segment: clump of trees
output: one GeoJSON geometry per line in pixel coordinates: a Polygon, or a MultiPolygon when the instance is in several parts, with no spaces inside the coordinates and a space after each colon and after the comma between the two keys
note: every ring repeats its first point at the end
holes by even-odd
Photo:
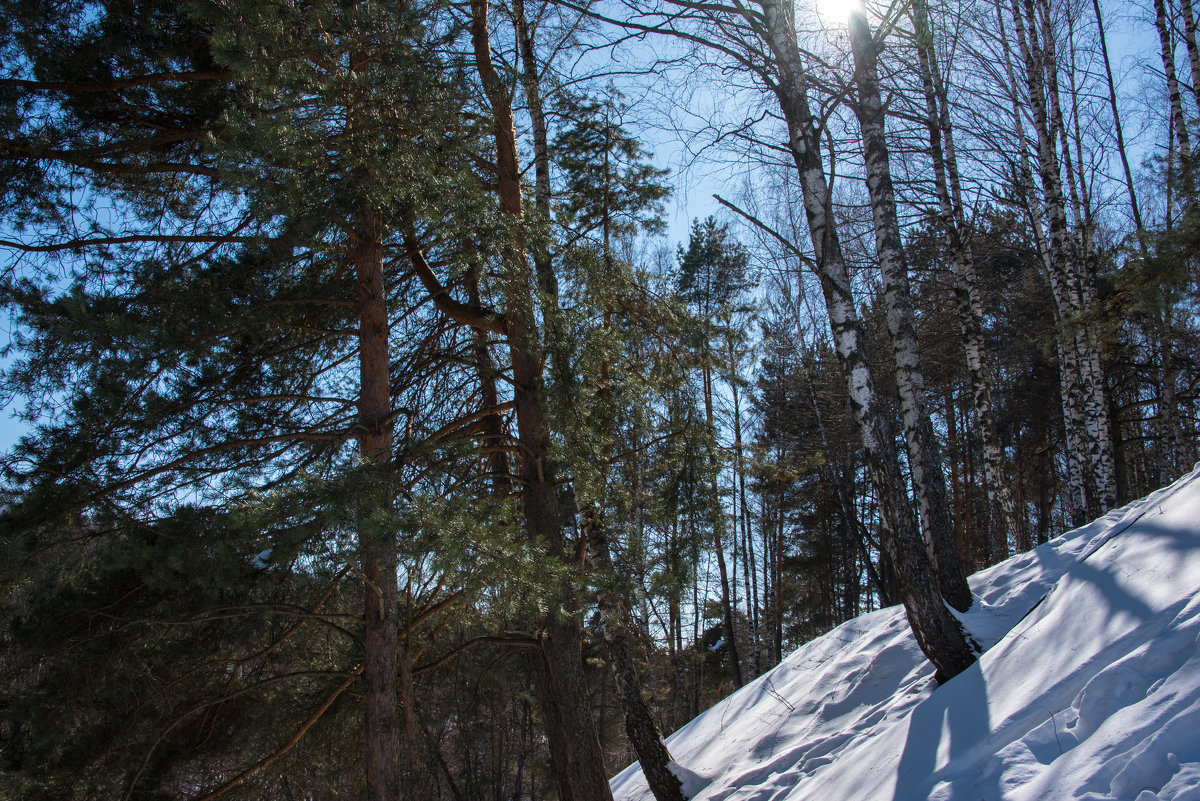
{"type": "Polygon", "coordinates": [[[752,3],[243,2],[6,3],[0,32],[0,294],[11,317],[3,395],[22,409],[28,432],[4,456],[0,496],[0,797],[611,798],[606,777],[638,758],[659,801],[683,799],[661,736],[782,660],[790,648],[874,607],[901,603],[939,683],[972,665],[978,650],[950,610],[972,606],[967,575],[1178,477],[1197,458],[1196,171],[1190,136],[1200,106],[1200,59],[1190,1],[1155,0],[1162,120],[1142,119],[1154,143],[1129,141],[1106,7],[1057,0],[918,2],[853,10],[844,28],[791,0],[752,3]],[[727,216],[694,221],[685,241],[662,244],[671,176],[654,164],[642,109],[618,93],[605,53],[633,66],[623,91],[672,93],[682,71],[714,92],[704,141],[744,166],[746,192],[720,199],[727,216]]]}

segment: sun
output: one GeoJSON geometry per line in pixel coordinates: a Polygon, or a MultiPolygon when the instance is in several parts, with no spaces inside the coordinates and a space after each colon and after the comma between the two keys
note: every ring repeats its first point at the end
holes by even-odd
{"type": "Polygon", "coordinates": [[[817,14],[824,22],[842,25],[846,24],[852,11],[863,8],[863,0],[813,0],[817,14]]]}

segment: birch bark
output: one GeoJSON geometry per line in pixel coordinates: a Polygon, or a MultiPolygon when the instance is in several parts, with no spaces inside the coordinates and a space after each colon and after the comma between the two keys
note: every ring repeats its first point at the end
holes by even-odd
{"type": "Polygon", "coordinates": [[[1192,94],[1199,113],[1200,111],[1200,50],[1197,46],[1196,28],[1195,17],[1192,0],[1181,0],[1181,14],[1184,25],[1184,37],[1190,63],[1192,79],[1192,94]]]}
{"type": "MultiPolygon", "coordinates": [[[[1011,6],[1020,54],[1024,63],[1024,75],[1035,134],[1038,166],[1049,232],[1045,254],[1047,273],[1055,301],[1059,332],[1060,382],[1063,389],[1064,416],[1068,427],[1076,429],[1073,437],[1069,435],[1068,449],[1085,448],[1088,459],[1083,466],[1084,475],[1092,478],[1090,490],[1082,494],[1083,508],[1074,510],[1073,516],[1080,522],[1115,505],[1115,483],[1107,407],[1103,400],[1102,372],[1098,372],[1099,355],[1093,345],[1084,316],[1085,309],[1084,278],[1068,225],[1054,121],[1048,108],[1049,95],[1045,74],[1050,67],[1037,32],[1037,15],[1032,0],[1012,0],[1011,6]]],[[[1078,464],[1078,454],[1068,455],[1078,464]]]]}
{"type": "Polygon", "coordinates": [[[916,0],[913,5],[914,25],[917,34],[918,66],[921,74],[940,221],[951,249],[957,315],[962,335],[973,405],[981,434],[985,483],[990,507],[997,511],[1000,525],[994,528],[989,555],[997,561],[1008,556],[1008,536],[1012,536],[1018,551],[1031,548],[1028,520],[1020,512],[1010,484],[1005,478],[1004,457],[997,433],[992,403],[991,378],[985,364],[982,328],[982,308],[978,296],[974,255],[964,234],[965,224],[946,86],[941,79],[925,0],[916,0]]]}
{"type": "Polygon", "coordinates": [[[936,668],[939,681],[949,680],[976,660],[962,627],[945,606],[921,535],[902,484],[897,457],[866,360],[862,328],[853,301],[850,280],[832,215],[831,200],[822,164],[818,130],[808,102],[805,74],[796,39],[794,8],[791,0],[770,0],[764,3],[760,29],[772,57],[775,72],[772,86],[788,128],[788,144],[798,171],[808,226],[831,329],[880,506],[885,544],[898,573],[903,603],[918,644],[936,668]]]}
{"type": "Polygon", "coordinates": [[[1186,206],[1194,205],[1196,198],[1194,166],[1189,134],[1183,112],[1174,56],[1174,46],[1164,0],[1154,0],[1156,30],[1159,36],[1160,50],[1167,87],[1171,118],[1179,148],[1180,173],[1186,206]]]}
{"type": "Polygon", "coordinates": [[[878,43],[874,41],[864,12],[854,11],[849,18],[849,33],[855,68],[858,101],[856,108],[862,137],[866,178],[876,237],[876,251],[883,281],[887,322],[892,345],[911,471],[920,511],[920,522],[926,539],[932,546],[932,553],[942,595],[953,607],[965,612],[973,603],[955,540],[939,450],[927,410],[919,346],[916,335],[906,258],[903,246],[890,171],[883,106],[878,77],[878,43]]]}
{"type": "Polygon", "coordinates": [[[1041,59],[1046,80],[1051,134],[1057,136],[1062,155],[1062,169],[1068,189],[1074,219],[1075,247],[1065,253],[1064,264],[1074,307],[1073,326],[1077,340],[1081,380],[1082,403],[1089,434],[1089,449],[1096,486],[1098,507],[1092,511],[1098,514],[1117,506],[1117,483],[1110,410],[1107,395],[1107,382],[1100,351],[1100,341],[1094,316],[1097,300],[1094,251],[1086,185],[1082,173],[1075,174],[1067,126],[1064,118],[1058,79],[1057,37],[1052,25],[1048,0],[1038,0],[1036,22],[1031,8],[1030,27],[1030,45],[1036,55],[1040,44],[1041,59]],[[1035,23],[1040,27],[1040,39],[1034,35],[1035,23]]]}
{"type": "MultiPolygon", "coordinates": [[[[1061,327],[1062,313],[1060,302],[1063,292],[1043,222],[1045,215],[1033,178],[1033,171],[1027,151],[1018,80],[1014,68],[1002,11],[998,6],[996,12],[1009,88],[1014,130],[1018,144],[1018,159],[1014,167],[1018,188],[1034,238],[1036,248],[1055,301],[1054,310],[1056,327],[1061,327]]],[[[1059,365],[1059,380],[1066,444],[1068,515],[1075,526],[1085,523],[1089,497],[1086,482],[1088,467],[1084,460],[1086,433],[1075,387],[1078,383],[1072,349],[1065,348],[1063,336],[1058,336],[1055,341],[1059,365]]]]}

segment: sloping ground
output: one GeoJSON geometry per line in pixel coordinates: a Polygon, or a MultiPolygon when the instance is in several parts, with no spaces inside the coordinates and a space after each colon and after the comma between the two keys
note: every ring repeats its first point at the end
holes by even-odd
{"type": "MultiPolygon", "coordinates": [[[[862,801],[1012,801],[1128,799],[1135,801],[1200,801],[1200,468],[1172,485],[1036,549],[976,574],[970,581],[977,603],[963,621],[987,650],[975,666],[935,691],[931,666],[922,659],[898,606],[864,615],[803,646],[781,664],[689,723],[666,741],[688,794],[695,799],[862,801]]],[[[636,763],[611,781],[617,801],[653,801],[636,763]]]]}

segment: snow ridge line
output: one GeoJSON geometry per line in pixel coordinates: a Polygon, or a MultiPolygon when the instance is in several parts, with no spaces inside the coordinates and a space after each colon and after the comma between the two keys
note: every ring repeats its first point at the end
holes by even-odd
{"type": "Polygon", "coordinates": [[[1124,532],[1143,517],[1153,508],[1162,504],[1166,499],[1194,481],[1200,471],[1200,463],[1196,463],[1192,471],[1166,487],[1160,489],[1140,501],[1141,509],[1129,522],[1119,528],[1115,527],[1120,524],[1115,522],[1113,528],[1096,544],[1089,543],[1085,553],[1080,555],[1073,564],[1079,564],[1087,560],[1113,539],[1124,532]]]}
{"type": "MultiPolygon", "coordinates": [[[[1089,559],[1110,542],[1133,526],[1154,508],[1159,506],[1171,495],[1192,483],[1200,472],[1200,462],[1197,462],[1192,471],[1171,484],[1156,491],[1138,502],[1140,510],[1123,525],[1124,516],[1115,521],[1107,533],[1096,539],[1100,541],[1089,543],[1084,552],[1072,562],[1071,567],[1063,572],[1064,576],[1073,568],[1089,559]]],[[[1060,584],[1056,580],[1042,597],[1031,606],[1029,610],[1017,620],[1009,630],[1009,634],[1015,631],[1043,602],[1060,584]]],[[[1126,515],[1134,510],[1127,510],[1126,515]]]]}

